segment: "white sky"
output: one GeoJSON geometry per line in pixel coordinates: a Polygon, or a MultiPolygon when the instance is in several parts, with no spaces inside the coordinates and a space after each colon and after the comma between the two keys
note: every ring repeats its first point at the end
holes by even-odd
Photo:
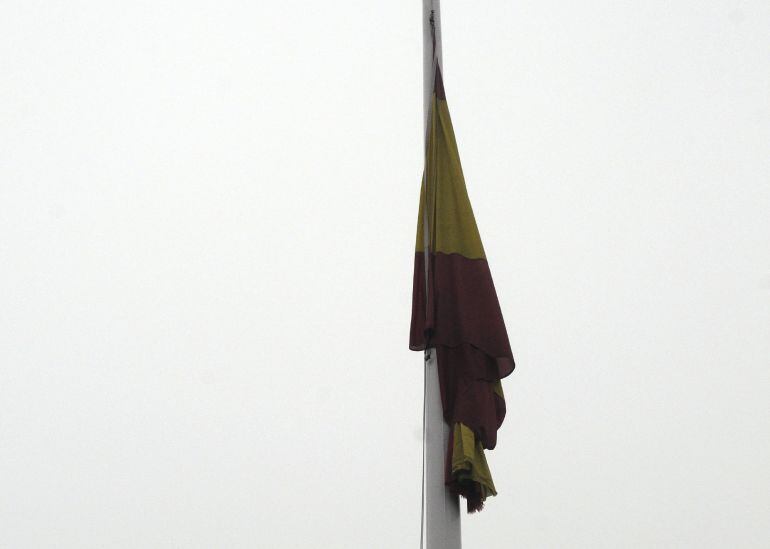
{"type": "MultiPolygon", "coordinates": [[[[5,0],[0,3],[0,548],[410,548],[418,544],[422,356],[407,350],[413,252],[422,148],[422,70],[420,1],[148,1],[126,2],[5,0]]],[[[490,462],[500,493],[481,514],[463,518],[464,548],[767,548],[770,526],[770,3],[750,0],[444,2],[442,7],[445,81],[465,172],[519,368],[505,383],[509,414],[490,462]]]]}

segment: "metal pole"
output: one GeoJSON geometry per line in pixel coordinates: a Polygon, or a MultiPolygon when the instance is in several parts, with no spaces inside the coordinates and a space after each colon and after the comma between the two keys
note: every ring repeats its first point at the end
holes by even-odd
{"type": "MultiPolygon", "coordinates": [[[[430,349],[429,357],[425,362],[426,373],[425,402],[425,519],[426,549],[461,549],[461,524],[458,498],[450,493],[445,486],[445,455],[449,438],[449,427],[444,420],[439,385],[436,354],[435,349],[430,349]]],[[[426,132],[434,82],[433,65],[433,51],[430,19],[432,11],[435,24],[437,59],[442,72],[440,0],[423,0],[424,106],[424,128],[426,132]]]]}

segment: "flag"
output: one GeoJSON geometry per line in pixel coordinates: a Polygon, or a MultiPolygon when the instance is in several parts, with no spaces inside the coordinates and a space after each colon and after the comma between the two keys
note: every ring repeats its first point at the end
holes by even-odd
{"type": "Polygon", "coordinates": [[[467,192],[445,94],[441,71],[434,52],[434,82],[426,134],[426,154],[420,199],[414,268],[410,350],[435,349],[444,419],[450,427],[446,466],[446,483],[450,491],[466,498],[468,512],[480,511],[487,497],[497,494],[483,450],[494,449],[506,409],[501,380],[512,372],[515,366],[506,330],[489,268],[467,192]]]}

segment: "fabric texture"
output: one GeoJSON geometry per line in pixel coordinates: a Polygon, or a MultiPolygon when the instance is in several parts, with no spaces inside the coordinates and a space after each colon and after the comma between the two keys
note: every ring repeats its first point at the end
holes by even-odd
{"type": "Polygon", "coordinates": [[[515,365],[500,307],[466,187],[446,99],[440,68],[436,68],[426,148],[426,166],[422,181],[415,252],[410,346],[412,350],[436,349],[439,378],[444,418],[451,428],[446,467],[446,483],[453,492],[465,497],[469,513],[482,509],[486,498],[497,494],[484,452],[497,446],[497,432],[505,418],[506,409],[501,380],[514,370],[515,365]]]}

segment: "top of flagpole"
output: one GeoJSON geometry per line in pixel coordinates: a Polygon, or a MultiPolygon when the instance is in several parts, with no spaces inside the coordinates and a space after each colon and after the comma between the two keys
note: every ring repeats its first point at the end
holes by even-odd
{"type": "Polygon", "coordinates": [[[435,75],[433,71],[433,33],[435,31],[436,54],[437,62],[443,74],[442,49],[441,42],[441,27],[440,0],[423,0],[423,62],[424,90],[424,128],[427,129],[428,116],[430,108],[430,104],[433,87],[433,79],[435,75]],[[435,30],[432,32],[431,24],[435,30]]]}

